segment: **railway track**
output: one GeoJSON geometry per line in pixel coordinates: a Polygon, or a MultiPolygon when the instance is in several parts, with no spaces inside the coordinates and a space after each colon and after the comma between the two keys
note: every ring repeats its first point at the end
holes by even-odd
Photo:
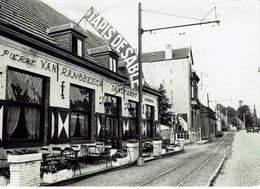
{"type": "Polygon", "coordinates": [[[190,172],[186,177],[179,180],[174,186],[183,186],[190,179],[199,171],[208,164],[208,162],[212,160],[218,153],[227,147],[232,143],[233,137],[233,133],[228,133],[223,140],[223,138],[218,139],[217,142],[209,146],[209,149],[203,152],[198,153],[196,154],[192,157],[178,165],[165,171],[158,175],[146,181],[139,185],[140,186],[144,186],[151,185],[156,182],[156,181],[161,179],[166,175],[170,173],[171,174],[172,174],[177,171],[186,167],[184,166],[188,166],[189,163],[194,163],[192,162],[198,161],[198,167],[190,172]]]}

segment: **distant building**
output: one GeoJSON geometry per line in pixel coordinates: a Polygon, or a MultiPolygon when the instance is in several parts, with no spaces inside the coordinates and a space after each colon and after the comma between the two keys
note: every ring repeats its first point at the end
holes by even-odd
{"type": "Polygon", "coordinates": [[[215,115],[215,112],[211,109],[207,107],[202,104],[200,104],[200,112],[201,134],[201,138],[204,139],[210,139],[215,138],[218,130],[217,123],[217,119],[215,115]]]}
{"type": "Polygon", "coordinates": [[[183,137],[187,141],[193,142],[200,140],[200,121],[199,110],[198,89],[197,85],[200,79],[195,72],[192,67],[194,63],[193,61],[192,52],[191,48],[172,49],[170,45],[167,45],[165,51],[158,51],[154,52],[144,53],[142,58],[143,66],[143,70],[146,82],[153,88],[158,89],[161,83],[166,90],[166,95],[170,98],[172,105],[171,111],[175,112],[176,118],[176,125],[175,129],[177,134],[176,137],[183,137]]]}

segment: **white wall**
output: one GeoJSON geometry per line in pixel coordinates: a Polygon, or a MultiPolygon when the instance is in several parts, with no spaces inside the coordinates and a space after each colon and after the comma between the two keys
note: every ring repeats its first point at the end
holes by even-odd
{"type": "Polygon", "coordinates": [[[164,88],[166,89],[166,94],[171,100],[173,104],[172,110],[176,115],[179,113],[187,113],[188,121],[188,126],[190,129],[191,123],[191,108],[190,101],[191,97],[190,74],[191,58],[189,58],[174,60],[170,60],[154,62],[143,62],[143,70],[146,82],[154,88],[158,89],[160,84],[164,84],[164,88]]]}
{"type": "MultiPolygon", "coordinates": [[[[129,116],[129,113],[126,107],[128,100],[138,102],[138,91],[133,90],[128,86],[122,86],[115,88],[119,83],[104,76],[87,70],[75,65],[44,53],[11,40],[4,37],[0,36],[0,72],[3,74],[0,74],[0,100],[5,100],[6,88],[6,73],[8,66],[16,68],[41,75],[50,79],[50,106],[65,108],[69,108],[70,104],[69,100],[70,84],[75,84],[95,90],[96,112],[104,113],[104,106],[101,102],[101,98],[106,93],[120,97],[122,101],[122,116],[129,116]],[[18,60],[21,55],[28,58],[33,62],[32,64],[24,63],[18,60]],[[64,80],[64,100],[61,96],[61,85],[64,80]],[[15,55],[16,59],[12,59],[13,55],[15,55]]],[[[149,98],[153,101],[147,102],[143,101],[143,103],[148,103],[153,106],[154,106],[157,111],[158,105],[157,97],[155,95],[144,93],[142,99],[149,98]]],[[[156,120],[159,118],[156,115],[156,120]]]]}

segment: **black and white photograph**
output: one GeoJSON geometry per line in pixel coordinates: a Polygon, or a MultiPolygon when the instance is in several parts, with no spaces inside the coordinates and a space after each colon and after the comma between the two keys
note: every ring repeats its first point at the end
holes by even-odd
{"type": "Polygon", "coordinates": [[[260,0],[74,0],[0,0],[0,187],[189,187],[260,187],[260,17],[260,0]]]}

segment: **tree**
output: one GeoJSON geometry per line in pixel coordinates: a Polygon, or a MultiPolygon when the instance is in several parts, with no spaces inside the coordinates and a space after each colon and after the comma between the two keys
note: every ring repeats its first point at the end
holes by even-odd
{"type": "Polygon", "coordinates": [[[173,112],[169,111],[169,110],[171,107],[170,99],[166,96],[166,90],[165,90],[163,85],[161,83],[158,91],[163,96],[159,97],[159,117],[161,124],[166,125],[171,127],[172,125],[172,120],[173,112]]]}
{"type": "Polygon", "coordinates": [[[237,116],[237,112],[233,107],[227,106],[226,110],[227,108],[227,114],[228,118],[236,118],[237,116]]]}
{"type": "Polygon", "coordinates": [[[253,117],[251,113],[250,112],[249,106],[247,105],[243,105],[239,107],[237,111],[238,115],[238,119],[239,118],[244,121],[244,117],[245,119],[245,125],[246,129],[248,127],[252,127],[254,122],[253,119],[253,117]]]}
{"type": "Polygon", "coordinates": [[[233,124],[232,125],[237,127],[238,125],[239,127],[239,123],[237,117],[237,112],[233,107],[227,106],[226,111],[227,109],[227,115],[229,124],[233,124]]]}

